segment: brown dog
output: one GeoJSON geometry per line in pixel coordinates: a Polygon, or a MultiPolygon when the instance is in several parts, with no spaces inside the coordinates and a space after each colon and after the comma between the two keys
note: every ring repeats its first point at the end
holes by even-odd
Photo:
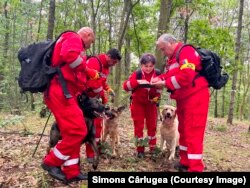
{"type": "Polygon", "coordinates": [[[104,128],[103,141],[104,142],[106,142],[107,136],[109,135],[111,140],[112,156],[116,156],[116,152],[117,146],[120,142],[120,140],[118,128],[118,119],[120,115],[125,108],[125,106],[122,106],[116,109],[112,109],[111,112],[112,112],[111,115],[108,115],[108,119],[106,119],[104,128]]]}
{"type": "Polygon", "coordinates": [[[160,147],[162,151],[163,149],[164,142],[166,142],[166,147],[170,154],[168,158],[169,160],[173,160],[175,156],[176,145],[177,147],[178,145],[179,136],[178,127],[178,122],[176,112],[176,108],[172,106],[168,105],[165,105],[162,111],[162,117],[163,119],[162,124],[160,128],[161,140],[161,142],[160,147]]]}

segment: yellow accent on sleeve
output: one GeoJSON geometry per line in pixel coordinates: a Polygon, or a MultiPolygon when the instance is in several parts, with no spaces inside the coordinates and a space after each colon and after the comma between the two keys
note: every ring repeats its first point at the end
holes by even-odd
{"type": "Polygon", "coordinates": [[[189,61],[184,61],[186,62],[180,67],[180,71],[181,70],[188,68],[194,70],[195,70],[195,65],[191,63],[187,62],[189,61]]]}

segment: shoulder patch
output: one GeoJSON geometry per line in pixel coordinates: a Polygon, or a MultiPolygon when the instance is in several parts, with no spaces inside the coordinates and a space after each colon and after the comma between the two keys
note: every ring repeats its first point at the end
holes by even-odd
{"type": "Polygon", "coordinates": [[[194,70],[195,70],[195,65],[193,63],[189,63],[187,59],[185,59],[184,58],[183,63],[180,68],[180,70],[182,70],[188,68],[194,70]]]}

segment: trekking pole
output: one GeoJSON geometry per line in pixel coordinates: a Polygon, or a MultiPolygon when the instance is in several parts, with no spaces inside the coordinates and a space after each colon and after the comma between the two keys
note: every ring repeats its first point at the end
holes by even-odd
{"type": "Polygon", "coordinates": [[[36,152],[41,140],[44,133],[46,127],[48,123],[49,119],[51,115],[51,111],[48,117],[42,132],[39,140],[37,143],[36,147],[32,155],[32,159],[33,158],[36,152]]]}

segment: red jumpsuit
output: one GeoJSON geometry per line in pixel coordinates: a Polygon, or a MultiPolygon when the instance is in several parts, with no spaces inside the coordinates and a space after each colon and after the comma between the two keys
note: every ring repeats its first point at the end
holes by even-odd
{"type": "MultiPolygon", "coordinates": [[[[132,118],[134,123],[134,136],[139,140],[137,141],[143,140],[143,132],[145,123],[146,123],[148,138],[149,147],[151,152],[153,152],[155,148],[156,144],[156,136],[157,114],[157,104],[151,101],[152,99],[156,97],[160,97],[162,89],[150,88],[137,88],[139,84],[138,84],[136,76],[136,71],[130,75],[129,79],[124,82],[123,85],[123,89],[128,92],[129,91],[133,92],[132,93],[132,99],[130,107],[131,115],[132,118]]],[[[154,70],[150,73],[146,75],[142,70],[142,79],[146,80],[150,82],[152,78],[153,78],[157,76],[154,70]]],[[[144,146],[141,146],[137,145],[137,152],[144,152],[144,146]]]]}
{"type": "Polygon", "coordinates": [[[192,47],[188,46],[183,48],[180,54],[179,64],[176,60],[176,53],[178,49],[183,43],[179,43],[176,48],[174,53],[172,57],[167,61],[166,74],[159,76],[164,78],[166,86],[171,92],[171,98],[176,100],[177,106],[177,112],[179,123],[179,128],[180,137],[179,141],[180,157],[180,163],[188,167],[188,171],[202,172],[204,168],[204,165],[202,160],[204,135],[206,126],[209,104],[209,91],[208,84],[205,78],[201,76],[197,78],[194,77],[198,74],[197,71],[201,70],[200,58],[198,54],[192,47]]]}
{"type": "Polygon", "coordinates": [[[61,69],[66,81],[67,87],[73,98],[66,99],[63,93],[61,85],[59,83],[57,74],[51,81],[49,89],[44,95],[44,100],[48,107],[52,112],[58,124],[62,138],[50,153],[45,157],[43,162],[47,165],[61,167],[67,179],[73,178],[79,175],[80,171],[79,163],[80,153],[80,146],[87,133],[87,129],[82,111],[79,107],[76,98],[77,94],[82,93],[85,88],[86,80],[85,74],[82,73],[86,66],[86,63],[83,51],[85,51],[82,40],[78,34],[72,32],[64,33],[57,42],[54,49],[52,59],[52,65],[55,66],[59,65],[64,62],[64,64],[61,69]]]}
{"type": "MultiPolygon", "coordinates": [[[[105,54],[101,54],[96,57],[93,57],[87,60],[87,67],[96,70],[101,73],[100,74],[100,78],[97,80],[88,80],[86,85],[87,89],[87,93],[89,97],[94,97],[101,98],[103,103],[103,104],[107,103],[107,99],[105,94],[104,92],[108,90],[110,88],[106,81],[109,73],[109,68],[107,60],[107,55],[105,54]]],[[[94,118],[94,123],[96,131],[96,132],[95,138],[98,145],[100,142],[102,131],[103,118],[96,118],[95,120],[94,118]]],[[[95,154],[94,153],[91,146],[87,143],[86,144],[86,152],[87,158],[93,158],[95,154]]]]}

